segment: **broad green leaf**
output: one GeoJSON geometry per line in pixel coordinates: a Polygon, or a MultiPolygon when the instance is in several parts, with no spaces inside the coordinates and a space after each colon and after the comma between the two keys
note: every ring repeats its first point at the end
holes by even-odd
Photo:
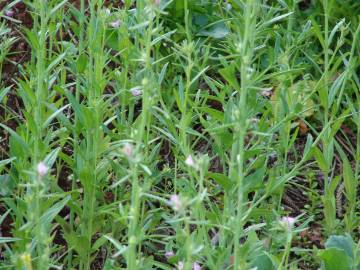
{"type": "Polygon", "coordinates": [[[352,261],[350,257],[348,256],[344,250],[333,247],[325,250],[320,251],[319,253],[319,257],[323,260],[325,268],[325,270],[351,270],[352,268],[352,261]]]}
{"type": "Polygon", "coordinates": [[[252,263],[252,267],[263,270],[270,270],[274,269],[273,266],[272,260],[263,252],[259,252],[261,253],[256,257],[255,258],[252,263]]]}
{"type": "Polygon", "coordinates": [[[353,253],[353,247],[354,243],[352,239],[349,235],[333,235],[329,237],[325,244],[326,249],[332,248],[336,248],[342,250],[346,253],[346,255],[352,258],[353,258],[354,254],[353,253]]]}

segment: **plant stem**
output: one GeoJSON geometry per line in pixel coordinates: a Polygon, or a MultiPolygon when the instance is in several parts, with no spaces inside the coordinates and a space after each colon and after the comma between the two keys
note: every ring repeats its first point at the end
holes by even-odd
{"type": "MultiPolygon", "coordinates": [[[[79,120],[79,117],[76,113],[74,116],[74,126],[73,130],[74,146],[74,150],[73,154],[74,158],[74,162],[73,175],[71,184],[72,190],[76,190],[76,182],[79,176],[78,169],[78,165],[77,163],[79,151],[78,147],[79,139],[77,128],[79,120]]],[[[80,8],[79,29],[78,54],[78,58],[82,56],[84,52],[84,46],[85,12],[85,0],[80,0],[80,8]]],[[[76,102],[80,103],[81,81],[81,75],[78,69],[77,71],[76,84],[76,91],[75,96],[76,102]]],[[[74,250],[70,249],[67,257],[68,259],[68,268],[72,268],[73,251],[74,250]]],[[[74,212],[72,208],[70,210],[70,227],[73,231],[74,227],[74,212]]]]}
{"type": "MultiPolygon", "coordinates": [[[[36,105],[34,117],[37,129],[35,134],[34,151],[34,157],[33,162],[35,168],[41,160],[41,150],[40,145],[42,141],[43,133],[42,127],[43,119],[43,107],[45,100],[45,81],[46,75],[45,71],[46,43],[47,20],[46,11],[47,1],[38,1],[39,9],[40,26],[39,37],[39,46],[37,52],[37,62],[36,67],[37,77],[36,100],[36,105]]],[[[37,243],[36,249],[38,257],[37,269],[41,270],[48,269],[49,261],[49,250],[47,242],[48,233],[44,231],[45,229],[40,221],[41,215],[41,199],[43,191],[42,180],[38,175],[35,185],[35,192],[34,196],[35,204],[35,222],[36,226],[35,228],[37,243]]]]}
{"type": "MultiPolygon", "coordinates": [[[[152,74],[151,57],[152,48],[151,44],[154,19],[151,15],[147,14],[146,13],[149,24],[145,36],[144,44],[142,49],[145,51],[145,63],[144,78],[142,82],[143,91],[142,92],[142,108],[140,125],[138,128],[138,133],[136,137],[136,141],[135,156],[147,156],[148,143],[148,133],[150,117],[149,111],[154,98],[153,95],[152,83],[153,78],[152,74]],[[141,154],[142,150],[145,153],[141,154]]],[[[140,187],[138,167],[137,161],[131,160],[130,165],[132,173],[132,190],[131,197],[130,218],[130,222],[128,228],[128,241],[127,264],[127,269],[132,270],[138,269],[137,262],[137,247],[140,241],[138,232],[141,200],[142,187],[140,187]]],[[[139,6],[141,3],[143,1],[139,1],[139,6]]],[[[141,14],[139,14],[139,19],[141,18],[141,14]]],[[[144,180],[146,182],[146,175],[144,180]]]]}
{"type": "Polygon", "coordinates": [[[234,248],[234,270],[242,269],[244,263],[240,256],[240,241],[243,231],[243,224],[242,219],[243,213],[244,195],[243,191],[245,174],[244,170],[245,154],[245,137],[247,130],[247,99],[249,84],[249,68],[251,63],[252,53],[252,43],[250,35],[255,30],[252,21],[252,16],[255,16],[254,11],[255,2],[248,0],[245,7],[245,18],[244,31],[241,43],[241,60],[240,64],[241,88],[238,106],[238,118],[236,130],[237,136],[236,144],[237,154],[231,158],[235,159],[237,170],[236,178],[237,186],[237,197],[236,218],[235,225],[234,248]]]}

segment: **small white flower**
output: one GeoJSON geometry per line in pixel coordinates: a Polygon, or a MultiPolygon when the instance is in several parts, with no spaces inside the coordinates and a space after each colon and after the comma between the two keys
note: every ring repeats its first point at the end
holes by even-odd
{"type": "Polygon", "coordinates": [[[165,253],[165,257],[168,258],[175,256],[174,252],[172,251],[168,251],[165,253]]]}
{"type": "Polygon", "coordinates": [[[13,17],[14,15],[14,11],[11,9],[5,11],[5,15],[9,17],[13,17]]]}
{"type": "Polygon", "coordinates": [[[192,156],[190,155],[186,158],[185,163],[185,164],[191,167],[195,168],[197,167],[195,162],[192,156]]]}
{"type": "Polygon", "coordinates": [[[226,10],[229,11],[232,9],[232,5],[229,3],[227,3],[226,6],[226,10]]]}
{"type": "Polygon", "coordinates": [[[131,158],[133,155],[134,149],[132,144],[128,143],[127,143],[123,146],[122,151],[122,152],[127,158],[131,158]]]}
{"type": "Polygon", "coordinates": [[[110,23],[110,25],[114,28],[119,28],[121,23],[120,24],[120,20],[117,20],[110,23]]]}
{"type": "Polygon", "coordinates": [[[296,219],[292,217],[282,217],[280,221],[281,225],[287,229],[290,230],[292,229],[296,221],[296,219]]]}
{"type": "Polygon", "coordinates": [[[38,163],[37,167],[37,171],[38,175],[42,177],[46,175],[47,174],[49,169],[45,164],[44,162],[39,162],[41,163],[38,163]]]}
{"type": "Polygon", "coordinates": [[[178,211],[182,209],[182,203],[178,195],[174,194],[175,195],[171,195],[169,203],[173,208],[176,211],[178,211]]]}
{"type": "Polygon", "coordinates": [[[139,86],[135,87],[134,87],[130,89],[131,94],[134,96],[140,96],[142,93],[141,87],[137,87],[139,86]]]}
{"type": "Polygon", "coordinates": [[[193,270],[201,270],[201,266],[196,262],[194,262],[193,265],[193,270]]]}
{"type": "Polygon", "coordinates": [[[184,263],[181,261],[179,261],[177,265],[177,269],[179,270],[183,270],[184,268],[184,263]]]}
{"type": "Polygon", "coordinates": [[[108,17],[109,16],[111,15],[111,11],[107,8],[105,9],[105,13],[108,17]]]}

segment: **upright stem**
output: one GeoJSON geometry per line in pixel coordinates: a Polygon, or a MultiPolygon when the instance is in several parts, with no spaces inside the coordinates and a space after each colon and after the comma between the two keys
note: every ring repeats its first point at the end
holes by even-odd
{"type": "MultiPolygon", "coordinates": [[[[84,52],[84,32],[85,24],[84,26],[85,20],[85,0],[80,0],[80,12],[81,14],[79,20],[79,30],[78,53],[78,57],[82,56],[84,52]]],[[[72,185],[72,190],[76,190],[76,182],[78,178],[78,169],[76,164],[78,152],[78,139],[79,139],[77,131],[78,120],[78,116],[79,115],[75,114],[74,127],[73,132],[74,144],[73,149],[74,147],[74,153],[73,153],[75,164],[73,171],[72,185]]],[[[80,102],[81,83],[80,76],[81,76],[79,71],[77,71],[76,82],[76,89],[75,98],[77,102],[80,102]]],[[[73,252],[70,248],[68,256],[68,269],[72,268],[72,260],[73,252]]],[[[74,222],[74,212],[72,208],[70,210],[70,226],[73,230],[74,222]]]]}
{"type": "Polygon", "coordinates": [[[187,62],[187,66],[185,68],[185,73],[186,79],[184,93],[184,101],[182,105],[180,125],[181,127],[180,129],[181,145],[183,152],[188,153],[188,142],[186,132],[188,126],[187,121],[188,123],[187,117],[188,101],[190,90],[191,74],[193,66],[192,53],[192,46],[191,32],[189,26],[189,19],[188,0],[184,0],[184,12],[185,16],[184,20],[187,39],[186,42],[187,49],[185,50],[187,62]]]}
{"type": "MultiPolygon", "coordinates": [[[[36,100],[35,114],[34,116],[37,129],[35,134],[34,151],[34,156],[33,160],[34,168],[41,161],[41,150],[40,143],[42,142],[43,132],[42,128],[43,116],[43,111],[46,94],[45,81],[46,74],[45,73],[46,43],[46,32],[47,22],[46,9],[47,1],[38,1],[39,7],[40,28],[39,35],[39,46],[37,50],[36,65],[37,77],[36,100]]],[[[49,261],[48,232],[46,232],[44,227],[40,220],[42,214],[41,211],[41,198],[43,195],[42,179],[38,175],[35,185],[34,199],[35,201],[35,233],[37,242],[36,249],[38,258],[37,268],[38,270],[48,269],[49,261]]]]}
{"type": "Polygon", "coordinates": [[[137,254],[136,250],[138,241],[138,237],[137,232],[139,214],[140,202],[140,194],[138,174],[137,169],[137,165],[132,163],[131,165],[132,177],[132,185],[131,206],[130,211],[129,236],[128,242],[129,248],[128,246],[127,269],[130,270],[137,270],[137,265],[136,261],[137,259],[137,254]]]}
{"type": "Polygon", "coordinates": [[[245,22],[241,44],[241,58],[240,67],[241,85],[237,119],[236,132],[238,135],[236,142],[237,155],[232,157],[235,162],[237,169],[236,177],[237,187],[237,200],[235,229],[234,246],[234,269],[243,269],[245,262],[241,260],[239,249],[240,249],[240,241],[243,231],[243,224],[242,219],[243,213],[244,195],[243,191],[245,174],[244,170],[245,154],[245,139],[247,128],[247,99],[249,84],[249,76],[248,74],[252,56],[252,43],[250,39],[250,32],[254,31],[252,21],[252,16],[255,16],[254,12],[254,5],[256,5],[253,0],[248,0],[245,5],[245,22]]]}
{"type": "Polygon", "coordinates": [[[100,106],[102,106],[103,76],[105,60],[104,51],[104,21],[103,16],[99,11],[102,7],[102,1],[94,0],[89,2],[90,10],[90,20],[88,30],[89,44],[88,48],[89,61],[87,75],[88,73],[87,105],[93,116],[93,120],[86,132],[86,167],[88,171],[85,176],[84,189],[84,203],[83,218],[85,226],[83,229],[83,233],[87,241],[86,251],[86,255],[82,264],[82,269],[89,270],[91,266],[91,257],[92,243],[93,227],[96,203],[96,188],[98,184],[97,168],[97,164],[99,157],[99,151],[98,147],[101,136],[101,127],[102,119],[100,106]]]}
{"type": "Polygon", "coordinates": [[[184,12],[185,28],[186,34],[188,42],[189,43],[190,43],[192,39],[191,36],[191,31],[189,25],[189,13],[188,4],[188,0],[184,0],[184,12]]]}
{"type": "Polygon", "coordinates": [[[46,28],[47,20],[45,11],[46,7],[46,1],[40,1],[39,13],[40,19],[39,46],[37,50],[37,62],[36,66],[37,72],[36,106],[35,111],[35,121],[37,128],[36,139],[34,145],[34,160],[35,166],[40,160],[40,143],[42,140],[42,121],[44,97],[46,93],[44,93],[45,89],[44,87],[45,71],[45,61],[44,63],[46,52],[46,46],[45,42],[46,36],[46,28]]]}
{"type": "MultiPolygon", "coordinates": [[[[143,156],[146,156],[148,145],[148,136],[144,134],[148,130],[150,117],[149,110],[150,110],[153,98],[152,80],[151,51],[152,49],[151,44],[153,28],[153,19],[152,15],[148,15],[149,24],[145,34],[145,43],[142,48],[145,52],[145,63],[144,78],[142,82],[143,91],[142,94],[142,108],[140,125],[138,129],[138,133],[136,139],[136,144],[135,155],[138,156],[142,150],[141,150],[144,145],[144,152],[143,156]]],[[[130,220],[128,228],[128,238],[127,267],[128,270],[135,270],[139,269],[137,265],[137,247],[140,241],[139,238],[139,222],[142,190],[140,186],[137,161],[130,160],[130,168],[132,172],[132,192],[131,197],[130,220]]],[[[140,0],[137,4],[142,7],[144,3],[140,0]]],[[[138,14],[139,20],[143,20],[142,17],[144,14],[138,14]]],[[[144,181],[146,181],[145,177],[144,181]]]]}
{"type": "MultiPolygon", "coordinates": [[[[329,61],[329,46],[328,42],[329,36],[329,22],[328,15],[329,17],[328,11],[329,13],[328,4],[328,0],[324,0],[324,15],[325,19],[324,26],[324,45],[325,49],[324,56],[324,70],[325,74],[324,78],[325,84],[326,98],[328,95],[328,85],[329,81],[328,81],[329,61]]],[[[327,125],[329,116],[328,117],[329,110],[327,102],[326,102],[324,118],[325,126],[327,125]]]]}
{"type": "MultiPolygon", "coordinates": [[[[329,86],[329,75],[328,73],[330,68],[329,65],[329,22],[328,15],[329,11],[328,0],[323,0],[324,18],[324,51],[325,49],[324,56],[324,87],[323,92],[324,90],[325,95],[323,95],[326,99],[324,103],[325,107],[324,108],[324,127],[329,123],[329,106],[328,102],[329,86]]],[[[324,199],[329,201],[334,194],[329,194],[328,188],[329,184],[329,171],[331,164],[327,164],[328,166],[327,170],[323,172],[324,176],[324,199]]],[[[325,135],[322,141],[323,152],[328,154],[328,148],[330,144],[333,139],[330,136],[330,130],[327,130],[325,135]]],[[[335,218],[332,214],[329,217],[329,211],[325,211],[325,220],[328,220],[330,222],[326,222],[326,229],[329,234],[333,228],[333,222],[335,218]]],[[[328,158],[327,161],[331,161],[328,158]]]]}

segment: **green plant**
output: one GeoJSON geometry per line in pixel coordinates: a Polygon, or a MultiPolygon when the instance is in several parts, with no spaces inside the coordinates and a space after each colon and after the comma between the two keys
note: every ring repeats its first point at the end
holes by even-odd
{"type": "Polygon", "coordinates": [[[359,2],[350,0],[294,1],[230,0],[226,1],[152,0],[102,1],[37,0],[33,1],[8,1],[0,13],[4,21],[0,25],[0,67],[1,71],[0,110],[0,226],[0,269],[198,269],[307,269],[320,266],[325,269],[355,269],[359,265],[357,237],[359,222],[358,183],[360,163],[359,80],[359,2]],[[328,237],[324,249],[321,244],[328,237]]]}
{"type": "Polygon", "coordinates": [[[355,269],[359,267],[358,261],[359,261],[358,255],[359,251],[359,247],[357,246],[349,235],[331,235],[325,244],[325,249],[320,251],[319,252],[319,256],[323,261],[322,269],[330,270],[333,269],[355,269]]]}

